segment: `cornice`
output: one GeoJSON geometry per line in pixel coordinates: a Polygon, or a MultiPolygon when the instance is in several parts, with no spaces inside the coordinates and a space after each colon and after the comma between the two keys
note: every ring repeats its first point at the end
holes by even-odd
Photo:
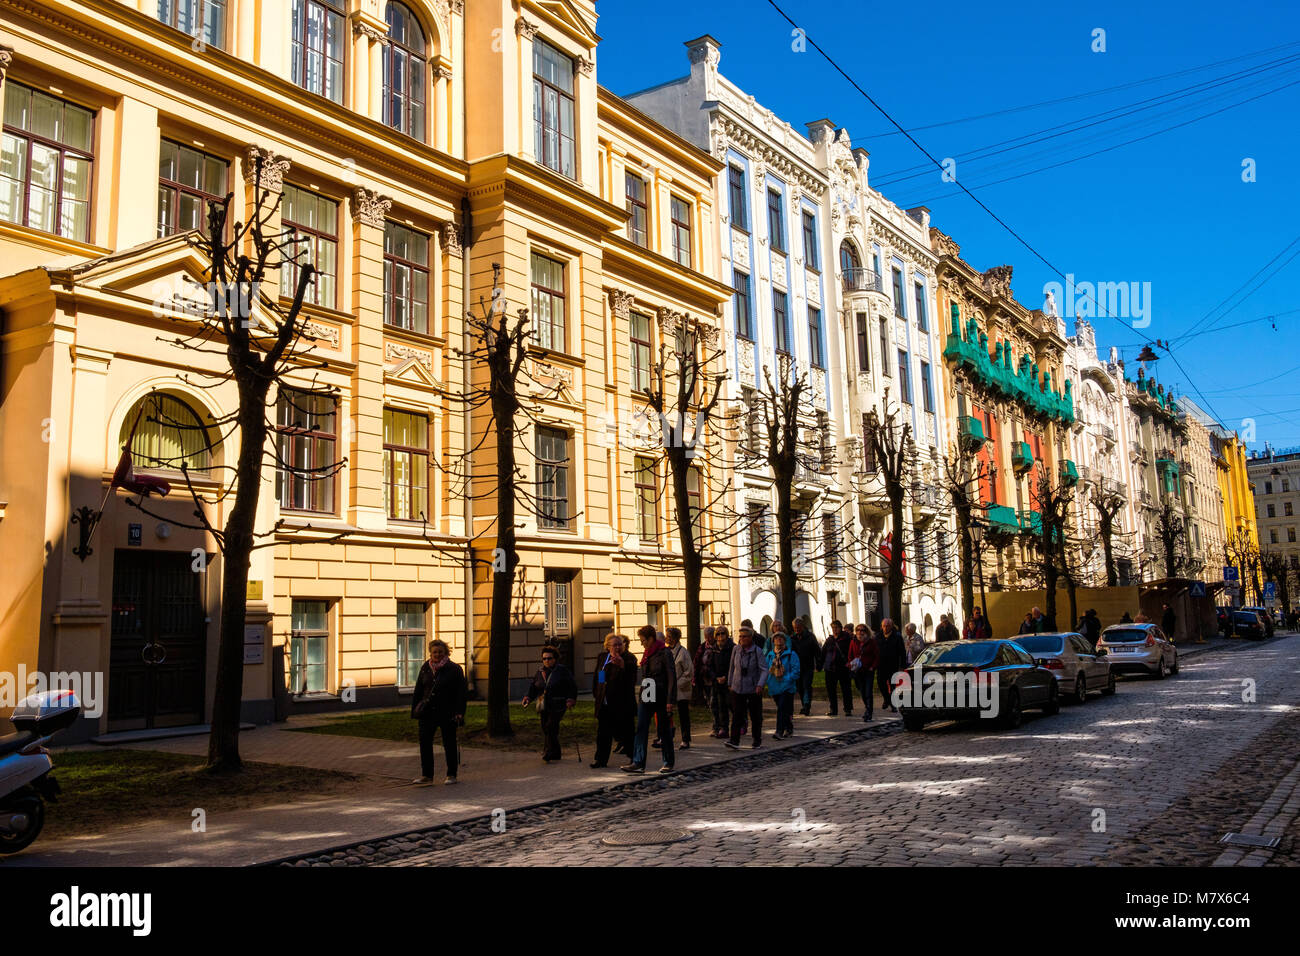
{"type": "Polygon", "coordinates": [[[716,319],[718,308],[731,299],[735,292],[724,283],[689,269],[664,256],[645,250],[616,232],[608,236],[604,243],[604,268],[606,275],[616,274],[655,290],[666,297],[690,302],[693,309],[716,319]]]}
{"type": "Polygon", "coordinates": [[[816,172],[814,167],[800,160],[794,160],[788,154],[772,145],[769,135],[755,132],[749,124],[724,114],[721,118],[723,135],[729,145],[734,146],[783,176],[792,185],[797,185],[806,192],[820,199],[824,197],[828,188],[827,181],[816,172]]]}
{"type": "Polygon", "coordinates": [[[154,83],[164,94],[188,93],[196,103],[241,125],[245,134],[264,138],[259,126],[284,138],[312,145],[328,156],[337,155],[342,141],[359,169],[384,171],[400,182],[414,182],[446,200],[458,195],[454,187],[465,178],[469,164],[401,134],[345,106],[314,95],[287,80],[212,46],[202,57],[193,56],[188,37],[164,25],[155,18],[113,0],[81,0],[76,8],[67,0],[0,0],[0,8],[36,25],[32,43],[49,42],[48,38],[74,37],[79,45],[97,52],[105,69],[129,72],[130,81],[144,85],[154,83]],[[383,149],[384,145],[403,150],[403,155],[383,149]],[[84,16],[88,9],[96,14],[92,22],[84,16]]]}

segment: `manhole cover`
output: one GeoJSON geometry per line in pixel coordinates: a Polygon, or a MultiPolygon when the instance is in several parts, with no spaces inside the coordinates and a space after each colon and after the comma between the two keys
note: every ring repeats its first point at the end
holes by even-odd
{"type": "Polygon", "coordinates": [[[1274,848],[1278,846],[1281,838],[1231,832],[1221,838],[1220,843],[1232,845],[1253,847],[1274,848]]]}
{"type": "Polygon", "coordinates": [[[600,839],[602,845],[619,847],[667,844],[684,841],[693,838],[690,831],[674,828],[654,828],[616,831],[600,839]]]}

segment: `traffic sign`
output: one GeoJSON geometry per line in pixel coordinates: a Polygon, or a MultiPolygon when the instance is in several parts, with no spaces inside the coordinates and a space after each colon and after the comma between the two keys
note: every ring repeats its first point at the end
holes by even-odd
{"type": "Polygon", "coordinates": [[[1191,584],[1189,591],[1191,597],[1206,597],[1206,591],[1204,583],[1198,581],[1191,584]]]}
{"type": "Polygon", "coordinates": [[[1263,597],[1266,602],[1270,602],[1276,600],[1276,582],[1269,581],[1264,583],[1263,588],[1263,597]]]}
{"type": "Polygon", "coordinates": [[[1231,566],[1224,566],[1223,571],[1223,578],[1225,582],[1234,582],[1239,579],[1238,568],[1231,566]]]}

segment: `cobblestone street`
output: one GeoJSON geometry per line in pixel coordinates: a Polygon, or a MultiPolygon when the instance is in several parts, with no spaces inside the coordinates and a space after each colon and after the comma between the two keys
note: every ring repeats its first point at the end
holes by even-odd
{"type": "Polygon", "coordinates": [[[847,743],[814,743],[805,754],[775,754],[736,763],[709,780],[680,775],[649,786],[588,795],[559,806],[508,814],[503,834],[476,820],[449,830],[445,842],[410,842],[333,854],[327,865],[381,861],[401,865],[622,865],[811,864],[815,865],[1186,864],[1280,863],[1295,848],[1295,756],[1278,742],[1295,738],[1300,689],[1294,637],[1259,645],[1248,645],[1190,660],[1178,675],[1162,682],[1137,677],[1121,681],[1118,695],[1065,706],[1057,717],[1030,716],[1017,731],[1001,732],[976,724],[936,724],[919,734],[886,729],[847,743]],[[1229,852],[1217,842],[1226,832],[1246,830],[1254,817],[1270,820],[1269,834],[1284,836],[1277,858],[1229,852]],[[672,845],[608,848],[599,842],[614,831],[657,827],[687,829],[692,837],[672,845]],[[1255,701],[1243,702],[1247,681],[1254,681],[1255,701]]]}

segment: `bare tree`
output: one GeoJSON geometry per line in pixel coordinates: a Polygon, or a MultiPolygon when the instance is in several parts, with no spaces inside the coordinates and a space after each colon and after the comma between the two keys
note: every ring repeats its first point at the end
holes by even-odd
{"type": "MultiPolygon", "coordinates": [[[[1257,564],[1260,552],[1246,528],[1237,528],[1228,537],[1224,545],[1225,564],[1238,569],[1241,592],[1241,604],[1246,604],[1250,599],[1251,587],[1253,580],[1253,572],[1257,564]]],[[[1260,597],[1257,585],[1254,590],[1257,597],[1260,597]]]]}
{"type": "Polygon", "coordinates": [[[1115,520],[1127,502],[1125,496],[1118,491],[1109,489],[1098,483],[1091,491],[1090,502],[1097,512],[1099,523],[1098,532],[1102,543],[1104,558],[1106,587],[1116,587],[1119,582],[1114,554],[1115,520]]]}
{"type": "MultiPolygon", "coordinates": [[[[265,465],[269,460],[281,481],[303,488],[332,478],[347,463],[345,458],[305,466],[287,453],[286,440],[311,440],[337,412],[336,390],[320,385],[312,372],[327,365],[306,355],[313,342],[301,309],[317,270],[305,258],[308,250],[291,230],[272,227],[281,197],[264,183],[264,156],[255,158],[252,208],[247,222],[229,222],[233,193],[209,204],[207,230],[190,233],[190,241],[203,253],[209,273],[198,306],[193,299],[178,304],[196,323],[190,333],[169,340],[179,348],[225,358],[221,372],[191,371],[178,377],[206,390],[234,383],[238,399],[236,410],[201,427],[201,441],[208,451],[238,434],[236,462],[212,471],[227,478],[215,494],[197,490],[184,456],[166,465],[182,470],[194,508],[195,523],[174,522],[209,534],[223,556],[220,633],[207,767],[214,772],[236,772],[242,767],[238,744],[244,668],[243,653],[249,567],[253,550],[272,545],[284,519],[262,533],[254,527],[265,465]],[[282,306],[278,286],[282,267],[296,273],[292,301],[282,306]],[[215,505],[233,497],[224,526],[215,527],[207,517],[215,505]],[[281,387],[290,374],[312,380],[304,391],[281,387]],[[260,290],[267,278],[277,287],[268,295],[260,290]]],[[[156,402],[155,411],[169,427],[195,428],[194,424],[169,420],[156,402]]],[[[152,516],[143,496],[131,505],[152,516]]]]}
{"type": "Polygon", "coordinates": [[[959,577],[964,621],[972,619],[974,606],[975,549],[970,530],[977,511],[981,510],[979,486],[982,479],[987,476],[987,467],[982,459],[970,449],[959,444],[951,448],[943,463],[945,489],[956,520],[956,535],[959,551],[959,577]]]}
{"type": "Polygon", "coordinates": [[[1261,549],[1259,560],[1259,565],[1266,581],[1276,582],[1277,595],[1282,605],[1284,616],[1289,619],[1291,613],[1290,590],[1290,577],[1291,569],[1290,558],[1281,552],[1261,549]]]}
{"type": "Polygon", "coordinates": [[[1061,555],[1066,529],[1066,522],[1075,492],[1073,486],[1052,476],[1049,469],[1041,468],[1036,480],[1031,486],[1031,498],[1039,515],[1040,525],[1037,529],[1037,545],[1045,595],[1044,615],[1050,630],[1057,630],[1056,589],[1065,564],[1061,555]]]}
{"type": "Polygon", "coordinates": [[[890,613],[901,616],[903,591],[905,585],[903,567],[905,551],[909,542],[903,509],[914,468],[915,445],[912,439],[910,422],[900,420],[897,405],[891,406],[887,389],[882,400],[883,413],[873,408],[866,415],[864,440],[870,444],[890,510],[890,545],[886,575],[890,613]]]}
{"type": "Polygon", "coordinates": [[[1186,570],[1187,558],[1185,547],[1186,525],[1171,496],[1166,495],[1162,499],[1160,508],[1156,514],[1154,529],[1161,542],[1165,567],[1166,577],[1171,578],[1178,577],[1186,570]]]}

